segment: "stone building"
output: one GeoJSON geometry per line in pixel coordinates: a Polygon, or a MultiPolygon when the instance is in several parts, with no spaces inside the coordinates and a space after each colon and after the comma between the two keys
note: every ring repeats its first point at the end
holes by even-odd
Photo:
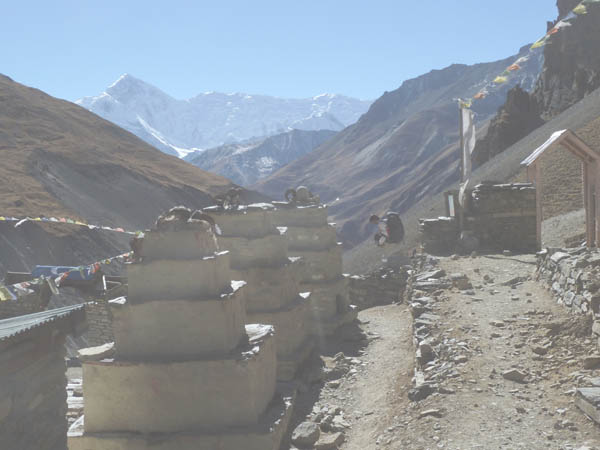
{"type": "Polygon", "coordinates": [[[85,311],[82,304],[6,319],[0,321],[0,448],[19,450],[65,450],[67,446],[67,423],[66,414],[67,408],[65,350],[65,335],[78,332],[85,319],[85,311]]]}
{"type": "Polygon", "coordinates": [[[292,203],[282,202],[273,202],[276,209],[271,212],[272,223],[279,227],[285,228],[285,235],[288,240],[289,255],[301,257],[304,262],[304,266],[300,277],[300,289],[311,293],[310,300],[315,334],[320,337],[331,335],[343,325],[354,321],[357,316],[357,310],[354,306],[350,305],[347,280],[342,273],[342,246],[337,242],[336,229],[327,222],[327,207],[323,205],[298,206],[292,203]]]}
{"type": "Polygon", "coordinates": [[[247,323],[262,323],[274,325],[276,333],[278,368],[278,379],[284,381],[292,380],[298,369],[309,356],[314,347],[314,339],[312,335],[309,294],[302,292],[299,283],[304,263],[296,258],[288,258],[288,242],[285,231],[277,229],[272,223],[272,204],[262,204],[241,206],[236,210],[225,210],[218,208],[208,208],[203,211],[210,214],[220,228],[222,234],[218,239],[219,247],[230,252],[232,275],[235,279],[245,280],[248,284],[245,288],[247,323]]]}
{"type": "Polygon", "coordinates": [[[83,362],[84,415],[74,423],[69,432],[69,450],[175,450],[238,450],[277,450],[291,414],[292,395],[276,392],[276,372],[277,368],[275,334],[271,325],[247,325],[243,282],[232,282],[229,252],[218,252],[215,237],[205,221],[189,219],[176,221],[148,232],[138,246],[137,261],[127,265],[128,296],[111,301],[115,342],[115,358],[83,362]]]}

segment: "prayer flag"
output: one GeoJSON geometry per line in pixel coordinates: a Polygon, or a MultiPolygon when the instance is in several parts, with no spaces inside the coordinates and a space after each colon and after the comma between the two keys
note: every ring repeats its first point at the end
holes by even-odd
{"type": "Polygon", "coordinates": [[[573,12],[578,15],[583,15],[587,14],[587,8],[583,2],[582,3],[577,6],[577,7],[573,9],[573,12]]]}
{"type": "Polygon", "coordinates": [[[498,76],[492,81],[497,84],[502,84],[507,82],[508,81],[506,77],[502,76],[498,76]]]}
{"type": "Polygon", "coordinates": [[[548,37],[546,34],[545,36],[534,43],[531,47],[532,50],[538,48],[543,47],[548,39],[548,37]]]}
{"type": "Polygon", "coordinates": [[[563,28],[569,27],[573,25],[572,24],[563,20],[562,20],[556,24],[554,28],[554,29],[559,30],[563,28]]]}
{"type": "Polygon", "coordinates": [[[531,58],[528,55],[526,56],[520,57],[520,58],[516,60],[514,64],[521,64],[529,60],[531,58]]]}
{"type": "Polygon", "coordinates": [[[507,70],[511,72],[514,71],[520,70],[521,68],[522,67],[515,63],[510,66],[509,66],[507,70]]]}
{"type": "Polygon", "coordinates": [[[476,94],[473,98],[477,100],[483,99],[487,96],[486,95],[484,92],[480,92],[476,94]]]}
{"type": "Polygon", "coordinates": [[[461,109],[462,121],[462,128],[461,133],[463,145],[462,151],[463,153],[463,181],[468,179],[470,177],[472,165],[471,164],[471,156],[474,149],[475,148],[476,138],[474,122],[474,112],[468,109],[463,108],[461,109]]]}

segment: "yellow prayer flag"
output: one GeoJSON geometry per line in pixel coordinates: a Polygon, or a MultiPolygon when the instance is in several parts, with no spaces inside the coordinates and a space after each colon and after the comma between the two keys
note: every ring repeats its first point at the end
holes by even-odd
{"type": "Polygon", "coordinates": [[[501,84],[506,82],[509,80],[504,76],[498,76],[492,81],[497,84],[501,84]]]}
{"type": "Polygon", "coordinates": [[[583,15],[588,13],[587,8],[583,2],[573,9],[573,11],[574,13],[578,15],[583,15]]]}
{"type": "Polygon", "coordinates": [[[548,39],[548,37],[547,35],[545,36],[534,43],[531,47],[532,50],[538,48],[543,47],[548,39]]]}

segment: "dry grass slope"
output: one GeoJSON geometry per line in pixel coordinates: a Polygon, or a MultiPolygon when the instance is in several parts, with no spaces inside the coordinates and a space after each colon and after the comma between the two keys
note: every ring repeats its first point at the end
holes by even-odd
{"type": "Polygon", "coordinates": [[[176,158],[165,155],[131,134],[72,103],[54,98],[38,90],[21,85],[0,75],[0,150],[2,157],[0,168],[0,214],[21,215],[68,215],[112,222],[122,221],[121,225],[143,226],[161,210],[173,204],[187,200],[192,204],[206,203],[209,195],[226,189],[231,183],[223,177],[205,172],[176,158]]]}

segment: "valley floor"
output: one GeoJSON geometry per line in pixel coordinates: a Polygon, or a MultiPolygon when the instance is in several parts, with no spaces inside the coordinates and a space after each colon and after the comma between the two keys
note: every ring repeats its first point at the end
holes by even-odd
{"type": "Polygon", "coordinates": [[[600,428],[575,407],[573,394],[576,387],[589,386],[600,370],[584,370],[583,359],[596,351],[596,343],[591,340],[591,324],[581,316],[574,316],[556,302],[543,287],[531,279],[535,269],[535,257],[482,256],[477,258],[441,259],[439,266],[449,274],[459,272],[466,274],[474,286],[473,292],[446,289],[436,295],[433,313],[440,317],[431,334],[446,349],[427,370],[438,371],[439,391],[416,403],[408,399],[413,373],[415,351],[412,338],[412,316],[406,304],[377,307],[360,313],[361,327],[369,337],[367,345],[345,350],[345,358],[338,354],[325,359],[329,378],[323,389],[302,394],[305,399],[312,395],[312,411],[307,411],[308,419],[327,424],[328,432],[343,431],[346,441],[339,448],[345,450],[388,449],[392,450],[465,449],[600,449],[600,428]],[[502,374],[513,367],[527,376],[521,383],[505,379],[502,374]],[[336,366],[346,366],[345,375],[336,379],[336,366]],[[515,277],[529,278],[525,281],[502,285],[515,277]]]}

